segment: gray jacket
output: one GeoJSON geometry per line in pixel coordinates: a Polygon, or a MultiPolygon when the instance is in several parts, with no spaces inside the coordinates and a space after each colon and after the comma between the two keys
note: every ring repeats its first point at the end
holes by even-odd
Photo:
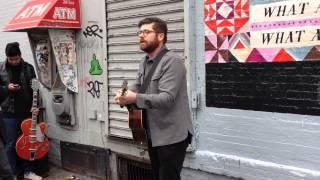
{"type": "MultiPolygon", "coordinates": [[[[155,70],[145,94],[137,94],[137,107],[147,110],[147,118],[150,130],[150,133],[153,147],[167,145],[180,142],[187,138],[188,132],[193,135],[193,129],[191,119],[187,90],[186,70],[183,59],[173,52],[171,50],[165,54],[155,70]]],[[[139,66],[139,70],[135,84],[131,88],[132,90],[137,91],[143,82],[145,66],[144,66],[146,58],[143,58],[139,66]]]]}

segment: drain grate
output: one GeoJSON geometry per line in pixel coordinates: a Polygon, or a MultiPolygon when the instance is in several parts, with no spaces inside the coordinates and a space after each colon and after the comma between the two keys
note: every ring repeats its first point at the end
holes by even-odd
{"type": "Polygon", "coordinates": [[[120,156],[119,155],[117,159],[118,167],[118,174],[119,180],[154,180],[154,179],[152,175],[151,165],[149,163],[145,162],[137,161],[120,156]]]}

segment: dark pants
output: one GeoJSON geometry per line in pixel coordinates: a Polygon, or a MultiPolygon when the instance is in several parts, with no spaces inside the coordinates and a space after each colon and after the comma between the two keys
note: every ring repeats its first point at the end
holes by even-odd
{"type": "Polygon", "coordinates": [[[186,149],[189,143],[190,137],[188,137],[188,138],[181,142],[169,145],[156,147],[152,147],[152,143],[149,141],[148,145],[148,149],[149,155],[151,161],[152,169],[154,175],[154,179],[157,180],[180,180],[180,174],[182,169],[183,163],[186,153],[186,149]]]}
{"type": "Polygon", "coordinates": [[[5,145],[5,149],[8,159],[10,165],[12,170],[13,174],[19,176],[23,176],[24,172],[27,171],[32,171],[32,164],[33,162],[23,160],[17,156],[16,149],[15,147],[16,141],[19,136],[21,131],[20,129],[20,125],[22,121],[22,120],[26,118],[26,116],[16,115],[12,115],[8,116],[4,115],[2,118],[2,122],[4,126],[5,133],[4,135],[5,145]]]}
{"type": "MultiPolygon", "coordinates": [[[[0,140],[0,180],[13,180],[13,175],[12,175],[10,167],[8,163],[7,158],[4,147],[3,142],[1,137],[0,140]]],[[[3,127],[1,123],[0,126],[1,127],[3,127]]]]}

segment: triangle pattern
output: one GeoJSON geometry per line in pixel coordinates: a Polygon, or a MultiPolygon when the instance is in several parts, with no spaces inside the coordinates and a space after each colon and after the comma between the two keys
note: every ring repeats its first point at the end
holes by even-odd
{"type": "Polygon", "coordinates": [[[272,62],[279,53],[281,49],[282,48],[259,48],[257,49],[267,62],[272,62]]]}
{"type": "Polygon", "coordinates": [[[229,51],[228,55],[228,59],[229,63],[239,63],[239,62],[235,56],[229,51]]]}
{"type": "Polygon", "coordinates": [[[241,41],[238,41],[234,48],[235,49],[241,49],[245,48],[245,47],[241,41]]]}
{"type": "Polygon", "coordinates": [[[217,53],[219,54],[218,61],[220,63],[224,63],[228,62],[228,57],[229,51],[227,50],[221,50],[217,53]]]}
{"type": "Polygon", "coordinates": [[[225,38],[225,39],[221,45],[220,44],[219,49],[221,49],[225,50],[229,49],[229,43],[227,38],[225,38]]]}
{"type": "Polygon", "coordinates": [[[250,48],[250,34],[248,33],[239,33],[235,34],[231,36],[229,36],[229,44],[231,45],[229,45],[231,49],[237,49],[250,48]]]}
{"type": "Polygon", "coordinates": [[[217,36],[217,45],[218,49],[228,49],[229,47],[228,42],[228,38],[225,36],[217,36]]]}
{"type": "Polygon", "coordinates": [[[241,5],[242,7],[241,3],[242,4],[241,0],[236,4],[235,9],[235,17],[241,17],[242,12],[241,5]]]}
{"type": "Polygon", "coordinates": [[[247,60],[252,51],[252,49],[250,48],[246,48],[248,49],[234,49],[230,50],[230,52],[235,58],[235,60],[236,58],[238,62],[245,63],[247,60]]]}
{"type": "Polygon", "coordinates": [[[214,57],[213,57],[209,63],[218,63],[218,60],[219,56],[218,55],[220,54],[216,53],[214,57]]]}
{"type": "Polygon", "coordinates": [[[316,46],[312,48],[306,56],[305,59],[305,61],[314,61],[319,60],[320,54],[320,46],[316,46]]]}
{"type": "Polygon", "coordinates": [[[214,50],[218,49],[217,48],[210,40],[207,35],[205,38],[205,51],[214,50]]]}
{"type": "Polygon", "coordinates": [[[247,23],[248,25],[249,19],[250,18],[236,18],[238,19],[234,19],[235,29],[235,33],[239,32],[247,23]]]}
{"type": "Polygon", "coordinates": [[[246,14],[241,17],[249,17],[250,14],[249,13],[250,4],[248,3],[251,1],[247,0],[247,1],[242,8],[244,13],[246,14]]]}
{"type": "Polygon", "coordinates": [[[233,19],[234,17],[234,4],[233,0],[232,1],[228,1],[218,2],[216,4],[216,15],[217,19],[221,20],[226,19],[233,19]]]}
{"type": "Polygon", "coordinates": [[[284,50],[286,49],[281,49],[280,51],[274,59],[273,62],[287,62],[294,61],[294,58],[289,54],[284,50]]]}
{"type": "Polygon", "coordinates": [[[266,62],[265,58],[263,57],[259,51],[255,48],[254,48],[249,56],[246,61],[247,62],[251,63],[258,62],[266,62]]]}
{"type": "Polygon", "coordinates": [[[219,35],[227,35],[234,34],[233,29],[232,31],[232,27],[231,29],[226,27],[225,28],[219,29],[218,32],[219,35]]]}
{"type": "Polygon", "coordinates": [[[210,43],[213,47],[213,49],[218,49],[218,44],[217,37],[214,33],[213,35],[210,35],[206,36],[206,37],[208,41],[208,43],[210,43]]]}
{"type": "Polygon", "coordinates": [[[218,63],[226,63],[226,61],[221,54],[218,54],[218,63]]]}
{"type": "Polygon", "coordinates": [[[217,29],[216,20],[209,20],[211,21],[207,21],[205,22],[207,26],[212,32],[217,33],[217,29]]]}
{"type": "Polygon", "coordinates": [[[209,14],[209,11],[208,6],[205,6],[204,13],[205,21],[208,21],[209,20],[209,16],[208,18],[209,14]]]}
{"type": "Polygon", "coordinates": [[[210,5],[209,10],[209,18],[211,19],[215,19],[215,16],[216,12],[214,8],[213,9],[213,5],[210,5]]]}
{"type": "Polygon", "coordinates": [[[233,26],[234,24],[227,19],[223,20],[217,25],[220,26],[224,27],[229,26],[233,26]]]}
{"type": "Polygon", "coordinates": [[[205,62],[206,64],[211,62],[213,59],[215,55],[216,57],[217,51],[215,50],[211,51],[206,51],[205,54],[205,62]]]}
{"type": "Polygon", "coordinates": [[[214,4],[216,1],[217,0],[205,0],[205,4],[214,4]]]}
{"type": "Polygon", "coordinates": [[[285,50],[297,61],[303,61],[307,55],[308,55],[312,48],[312,46],[307,46],[307,47],[291,48],[286,48],[285,50]]]}

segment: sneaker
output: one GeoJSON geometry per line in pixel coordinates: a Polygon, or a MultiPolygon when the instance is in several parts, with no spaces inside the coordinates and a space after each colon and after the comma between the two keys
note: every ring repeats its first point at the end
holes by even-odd
{"type": "Polygon", "coordinates": [[[24,174],[24,178],[30,180],[42,180],[42,177],[35,174],[36,173],[30,172],[28,172],[24,174]]]}

